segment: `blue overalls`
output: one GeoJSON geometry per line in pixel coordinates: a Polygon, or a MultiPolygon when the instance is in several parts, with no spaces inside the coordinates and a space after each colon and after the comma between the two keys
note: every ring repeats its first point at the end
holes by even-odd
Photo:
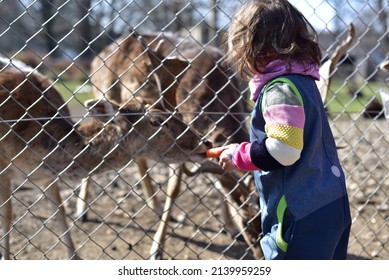
{"type": "MultiPolygon", "coordinates": [[[[321,99],[315,81],[311,77],[295,74],[281,76],[282,82],[287,82],[291,87],[296,95],[301,95],[306,118],[304,129],[304,147],[299,160],[292,165],[268,172],[255,170],[254,175],[257,189],[260,197],[261,217],[264,236],[261,241],[261,246],[266,259],[346,259],[351,223],[351,218],[344,174],[339,161],[335,143],[321,99]]],[[[259,96],[252,113],[250,137],[252,141],[265,139],[265,123],[262,113],[261,103],[263,92],[259,96]]]]}

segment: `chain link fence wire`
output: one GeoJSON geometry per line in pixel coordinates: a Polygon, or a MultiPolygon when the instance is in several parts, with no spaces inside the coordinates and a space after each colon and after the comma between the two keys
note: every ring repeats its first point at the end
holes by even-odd
{"type": "MultiPolygon", "coordinates": [[[[152,161],[148,160],[154,149],[163,144],[162,129],[179,130],[179,126],[169,127],[169,118],[183,119],[188,130],[198,132],[215,143],[222,144],[247,136],[247,127],[252,104],[248,100],[247,85],[225,68],[219,84],[210,84],[208,78],[222,67],[222,36],[239,1],[217,0],[178,1],[174,0],[1,0],[0,5],[0,117],[0,195],[0,220],[3,230],[0,236],[2,257],[18,259],[65,259],[77,256],[83,259],[254,259],[261,232],[249,235],[259,217],[257,197],[250,181],[250,174],[240,174],[235,178],[228,178],[201,161],[189,160],[198,146],[175,148],[169,146],[152,161]],[[102,136],[102,142],[113,136],[104,134],[114,123],[118,132],[129,120],[133,126],[121,136],[137,143],[136,150],[129,153],[120,142],[107,150],[108,154],[100,154],[82,158],[83,150],[70,154],[71,137],[83,136],[88,139],[84,147],[88,152],[102,136]],[[129,101],[118,110],[99,102],[85,106],[85,101],[92,98],[113,99],[118,91],[120,96],[119,101],[129,101]],[[176,64],[166,73],[162,73],[170,58],[186,57],[187,65],[183,73],[173,73],[182,66],[176,64]],[[169,151],[181,150],[185,168],[170,164],[169,151]],[[139,108],[142,103],[164,105],[157,117],[139,108]],[[225,207],[242,228],[233,228],[224,217],[225,207]],[[150,135],[142,125],[148,120],[161,127],[150,135]],[[177,102],[167,96],[177,90],[188,94],[177,102]],[[199,69],[189,63],[204,54],[207,56],[199,69]],[[174,182],[180,186],[175,192],[171,207],[164,206],[171,196],[174,182]],[[165,239],[156,238],[160,225],[166,225],[165,239]],[[64,208],[67,228],[61,230],[61,212],[64,208]],[[155,189],[147,194],[143,186],[148,181],[155,189]],[[226,101],[225,97],[230,92],[238,93],[233,101],[226,101]],[[54,190],[59,187],[62,199],[58,204],[54,190]],[[191,87],[184,83],[186,74],[193,78],[191,87]],[[189,168],[204,168],[205,172],[189,173],[189,168]],[[196,94],[202,90],[206,92],[193,105],[196,94]],[[166,93],[166,99],[151,94],[162,91],[166,93]],[[212,62],[206,73],[201,72],[208,60],[212,62]],[[137,46],[141,49],[134,58],[130,53],[137,46]],[[213,48],[220,49],[214,57],[207,51],[213,48]],[[190,56],[184,51],[191,46],[195,46],[190,56]],[[171,35],[178,40],[160,36],[161,33],[171,35]],[[90,124],[94,129],[81,133],[90,124]],[[66,165],[60,165],[62,157],[66,158],[66,165]],[[100,120],[97,126],[91,115],[100,120]],[[129,45],[132,37],[139,41],[129,45]],[[89,185],[87,192],[83,186],[87,181],[89,185]],[[12,215],[7,211],[12,203],[12,215]],[[153,62],[153,54],[160,64],[153,62]]],[[[324,102],[346,176],[353,221],[349,247],[349,259],[389,259],[389,164],[389,124],[385,117],[379,90],[388,87],[389,75],[381,65],[389,59],[388,0],[353,1],[317,0],[292,0],[293,4],[299,8],[317,30],[324,63],[347,36],[348,26],[352,23],[357,31],[354,40],[331,73],[331,84],[324,102]]],[[[187,131],[170,139],[179,141],[187,131]]]]}

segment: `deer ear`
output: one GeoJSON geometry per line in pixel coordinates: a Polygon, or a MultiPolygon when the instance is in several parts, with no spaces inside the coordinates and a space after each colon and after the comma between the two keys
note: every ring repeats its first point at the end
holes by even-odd
{"type": "Polygon", "coordinates": [[[189,63],[188,61],[182,60],[175,57],[168,57],[161,61],[160,62],[160,66],[154,66],[156,70],[155,72],[156,76],[159,81],[161,93],[163,96],[162,100],[162,104],[165,109],[170,111],[174,111],[177,105],[176,94],[179,83],[187,69],[188,69],[189,63]]]}
{"type": "Polygon", "coordinates": [[[161,92],[163,96],[162,101],[162,106],[167,110],[174,111],[177,104],[176,97],[176,93],[178,86],[179,82],[188,68],[189,62],[185,60],[180,59],[176,57],[166,57],[164,53],[166,49],[166,44],[163,38],[157,42],[157,46],[153,49],[146,42],[142,35],[138,37],[140,42],[144,45],[147,50],[149,58],[151,63],[150,68],[155,74],[159,84],[161,92]]]}
{"type": "Polygon", "coordinates": [[[180,80],[181,80],[188,68],[190,62],[183,60],[179,59],[175,57],[169,57],[164,60],[163,63],[164,72],[161,76],[161,81],[164,106],[167,110],[173,111],[177,107],[177,102],[176,95],[180,80]]]}
{"type": "Polygon", "coordinates": [[[156,75],[159,80],[163,97],[163,105],[165,109],[172,111],[174,110],[177,104],[176,99],[176,93],[178,86],[179,82],[183,76],[186,71],[188,70],[189,62],[178,58],[173,56],[165,57],[164,52],[166,48],[164,39],[160,39],[154,49],[155,50],[149,49],[149,56],[151,63],[156,75]]]}
{"type": "Polygon", "coordinates": [[[149,49],[150,53],[149,54],[150,59],[154,69],[159,69],[164,68],[174,77],[181,77],[188,68],[189,62],[174,56],[165,56],[164,52],[165,46],[165,42],[162,38],[157,44],[154,50],[149,49]],[[162,68],[161,66],[162,63],[162,68]]]}

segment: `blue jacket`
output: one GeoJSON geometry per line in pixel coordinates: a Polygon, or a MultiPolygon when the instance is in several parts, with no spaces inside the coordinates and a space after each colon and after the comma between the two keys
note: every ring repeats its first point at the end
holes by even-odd
{"type": "MultiPolygon", "coordinates": [[[[347,194],[344,174],[338,158],[336,146],[319,92],[314,79],[308,76],[293,74],[280,76],[290,81],[292,86],[302,98],[306,118],[304,129],[304,146],[299,160],[292,165],[267,172],[262,170],[254,171],[255,182],[260,196],[260,203],[262,214],[263,229],[264,233],[270,232],[271,227],[277,223],[277,210],[288,208],[291,213],[296,220],[301,219],[320,208],[334,201],[347,194]]],[[[252,113],[250,137],[252,142],[256,140],[260,141],[266,137],[265,128],[265,122],[261,111],[262,92],[256,103],[252,113]]],[[[263,91],[267,90],[265,85],[263,91]]]]}

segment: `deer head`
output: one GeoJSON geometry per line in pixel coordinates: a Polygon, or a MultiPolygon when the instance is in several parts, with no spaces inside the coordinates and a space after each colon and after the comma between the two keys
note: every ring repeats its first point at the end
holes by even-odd
{"type": "MultiPolygon", "coordinates": [[[[148,158],[158,161],[163,161],[167,163],[182,163],[189,159],[198,160],[204,159],[204,152],[211,144],[207,141],[203,141],[200,136],[183,122],[182,119],[171,112],[166,110],[162,103],[155,103],[151,105],[144,102],[140,102],[141,98],[138,98],[119,103],[102,99],[88,100],[85,106],[89,108],[90,114],[102,125],[98,127],[110,130],[114,129],[114,133],[119,140],[120,157],[127,158],[133,158],[147,154],[148,158]]],[[[91,143],[96,146],[93,137],[96,132],[90,133],[90,123],[80,129],[88,131],[87,139],[92,139],[91,143]]],[[[116,158],[112,160],[121,162],[121,159],[116,158]]],[[[83,132],[85,136],[87,132],[83,132]]]]}
{"type": "MultiPolygon", "coordinates": [[[[91,83],[95,87],[94,94],[96,97],[105,96],[108,100],[112,100],[119,103],[123,100],[137,99],[139,97],[144,100],[152,101],[159,100],[162,105],[169,110],[173,110],[176,104],[175,94],[179,81],[187,69],[189,64],[187,61],[179,59],[175,57],[164,57],[160,51],[160,45],[153,51],[136,31],[131,31],[130,35],[122,37],[122,40],[117,43],[109,46],[98,56],[92,62],[92,69],[96,69],[91,75],[91,83]],[[97,84],[100,88],[95,88],[97,84]],[[103,76],[104,82],[101,81],[103,76]]],[[[163,40],[159,42],[163,45],[163,40]]]]}

